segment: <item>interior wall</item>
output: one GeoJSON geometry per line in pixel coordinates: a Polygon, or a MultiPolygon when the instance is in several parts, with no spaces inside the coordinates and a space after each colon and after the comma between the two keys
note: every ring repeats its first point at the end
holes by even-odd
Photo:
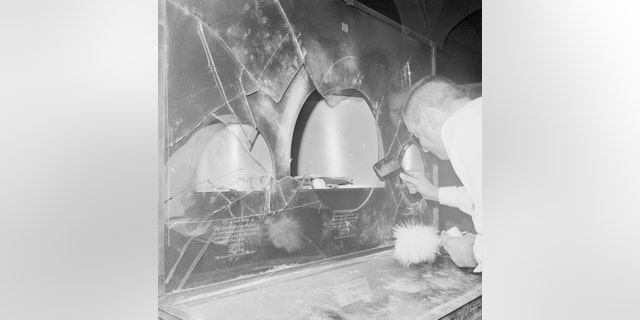
{"type": "Polygon", "coordinates": [[[372,170],[372,164],[377,161],[379,144],[375,118],[364,99],[355,97],[339,97],[342,98],[331,105],[326,100],[306,102],[302,109],[310,113],[304,127],[297,127],[294,135],[301,134],[298,154],[291,154],[296,161],[298,175],[314,175],[338,177],[344,177],[352,180],[355,186],[372,186],[376,181],[376,177],[372,170]]]}
{"type": "Polygon", "coordinates": [[[438,73],[450,79],[459,84],[482,82],[482,30],[481,26],[482,18],[482,10],[479,10],[469,15],[455,26],[449,33],[445,40],[440,59],[438,59],[438,73]]]}

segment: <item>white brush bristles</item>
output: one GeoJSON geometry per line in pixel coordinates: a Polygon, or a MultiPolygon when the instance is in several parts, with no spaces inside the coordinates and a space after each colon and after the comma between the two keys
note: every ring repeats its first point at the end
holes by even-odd
{"type": "Polygon", "coordinates": [[[393,257],[405,267],[414,264],[425,262],[433,262],[440,252],[441,242],[438,232],[434,227],[425,225],[419,222],[405,222],[393,227],[393,235],[396,239],[393,257]]]}
{"type": "Polygon", "coordinates": [[[295,220],[291,220],[284,217],[278,221],[267,224],[268,228],[268,236],[274,246],[279,249],[284,249],[288,253],[296,251],[302,248],[302,241],[300,237],[301,232],[299,223],[295,220]]]}

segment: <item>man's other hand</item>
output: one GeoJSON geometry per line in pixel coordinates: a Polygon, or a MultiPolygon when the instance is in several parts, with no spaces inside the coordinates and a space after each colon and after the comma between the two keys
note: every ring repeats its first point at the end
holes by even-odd
{"type": "Polygon", "coordinates": [[[438,188],[433,185],[429,180],[424,172],[416,170],[410,170],[405,173],[400,173],[400,177],[407,187],[410,193],[413,194],[417,192],[421,194],[423,198],[430,200],[438,201],[438,188]]]}
{"type": "Polygon", "coordinates": [[[451,237],[444,231],[440,233],[443,246],[450,256],[453,261],[458,267],[467,268],[473,268],[478,264],[474,257],[473,246],[475,239],[475,234],[468,233],[460,237],[451,237]]]}

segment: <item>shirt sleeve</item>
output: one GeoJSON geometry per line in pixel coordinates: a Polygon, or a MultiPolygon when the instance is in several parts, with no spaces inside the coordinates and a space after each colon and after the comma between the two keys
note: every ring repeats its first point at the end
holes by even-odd
{"type": "Polygon", "coordinates": [[[439,203],[445,205],[458,208],[462,211],[470,215],[474,212],[474,204],[467,190],[463,187],[440,187],[439,190],[439,203]]]}
{"type": "MultiPolygon", "coordinates": [[[[464,187],[441,187],[439,190],[439,200],[440,204],[458,208],[462,211],[474,217],[474,204],[469,194],[464,187]]],[[[482,259],[482,233],[477,233],[473,247],[474,256],[478,264],[474,270],[477,273],[481,273],[483,268],[482,259]]],[[[474,219],[474,224],[480,229],[480,223],[474,219]]]]}

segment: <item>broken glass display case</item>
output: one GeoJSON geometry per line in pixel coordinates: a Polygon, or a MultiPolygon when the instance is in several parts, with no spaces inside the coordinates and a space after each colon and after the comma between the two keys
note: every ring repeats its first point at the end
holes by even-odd
{"type": "Polygon", "coordinates": [[[400,319],[395,312],[412,307],[416,315],[429,313],[443,315],[480,296],[480,277],[455,267],[444,254],[433,264],[411,269],[401,267],[391,257],[393,225],[410,220],[438,227],[438,204],[409,194],[396,174],[380,179],[373,170],[373,164],[386,157],[395,157],[404,169],[421,170],[437,185],[437,167],[435,157],[413,144],[398,112],[410,85],[426,75],[435,74],[435,44],[354,1],[318,0],[161,0],[159,14],[159,170],[159,317],[169,319],[365,319],[400,319]]]}

